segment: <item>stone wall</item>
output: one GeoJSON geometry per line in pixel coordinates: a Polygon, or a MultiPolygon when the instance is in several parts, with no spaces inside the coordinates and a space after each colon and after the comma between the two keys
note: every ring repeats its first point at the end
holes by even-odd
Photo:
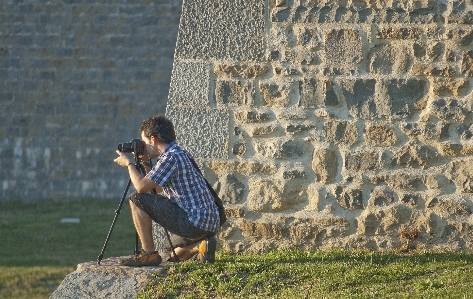
{"type": "Polygon", "coordinates": [[[118,143],[126,142],[138,136],[138,129],[143,119],[159,112],[164,113],[167,99],[182,1],[146,0],[142,1],[88,0],[45,1],[23,0],[2,0],[0,7],[0,200],[17,199],[120,198],[128,180],[126,171],[113,163],[118,143]]]}
{"type": "Polygon", "coordinates": [[[179,142],[197,157],[207,176],[227,204],[229,220],[218,236],[225,249],[233,251],[258,251],[296,246],[303,248],[361,247],[377,250],[472,249],[473,167],[472,117],[473,85],[473,0],[447,1],[422,0],[416,1],[325,1],[257,0],[235,1],[192,0],[184,2],[175,55],[167,112],[176,124],[179,142]]]}

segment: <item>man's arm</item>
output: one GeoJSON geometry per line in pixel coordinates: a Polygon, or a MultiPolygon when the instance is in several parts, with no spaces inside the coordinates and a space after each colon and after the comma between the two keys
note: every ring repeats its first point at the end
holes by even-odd
{"type": "MultiPolygon", "coordinates": [[[[157,193],[162,192],[162,187],[150,179],[142,175],[137,169],[132,161],[125,155],[121,152],[117,150],[118,157],[113,161],[121,166],[127,167],[129,172],[130,178],[133,185],[138,193],[146,193],[155,188],[157,193]]],[[[145,171],[148,172],[152,168],[145,166],[145,171]]]]}

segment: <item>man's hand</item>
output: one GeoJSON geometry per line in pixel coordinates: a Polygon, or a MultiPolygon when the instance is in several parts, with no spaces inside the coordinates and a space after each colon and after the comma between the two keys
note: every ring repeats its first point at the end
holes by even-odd
{"type": "Polygon", "coordinates": [[[144,141],[142,141],[143,145],[143,154],[138,156],[141,161],[146,161],[146,162],[150,160],[150,156],[147,150],[147,149],[146,145],[144,141]]]}
{"type": "Polygon", "coordinates": [[[116,151],[119,156],[115,160],[114,158],[114,162],[121,166],[126,167],[131,163],[134,164],[134,162],[129,159],[126,155],[121,152],[117,150],[116,151]]]}

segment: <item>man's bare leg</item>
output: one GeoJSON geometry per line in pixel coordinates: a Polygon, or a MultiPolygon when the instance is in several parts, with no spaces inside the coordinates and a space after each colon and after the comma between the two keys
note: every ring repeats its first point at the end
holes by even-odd
{"type": "Polygon", "coordinates": [[[142,244],[142,248],[148,252],[154,252],[155,250],[153,238],[152,233],[152,220],[149,215],[139,208],[131,200],[130,202],[131,212],[134,225],[142,244]]]}
{"type": "MultiPolygon", "coordinates": [[[[175,248],[175,251],[180,261],[188,260],[189,259],[196,255],[198,252],[198,248],[201,242],[202,241],[198,241],[198,242],[182,247],[175,248]]],[[[173,255],[171,252],[171,260],[173,259],[173,255]]]]}

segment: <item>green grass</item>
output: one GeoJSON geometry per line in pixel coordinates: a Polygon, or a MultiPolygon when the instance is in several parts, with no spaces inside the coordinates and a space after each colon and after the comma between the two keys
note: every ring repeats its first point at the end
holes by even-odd
{"type": "Polygon", "coordinates": [[[262,255],[251,254],[237,255],[219,253],[215,264],[201,264],[186,262],[172,266],[167,277],[155,276],[153,283],[138,297],[142,299],[149,298],[473,298],[473,255],[469,253],[426,253],[411,255],[334,250],[330,252],[305,252],[298,250],[288,250],[284,251],[275,251],[262,255]]]}
{"type": "MultiPolygon", "coordinates": [[[[17,201],[0,202],[0,298],[48,298],[57,287],[67,274],[75,270],[77,264],[89,261],[95,261],[100,254],[120,200],[100,200],[42,201],[33,202],[17,201]],[[80,218],[80,223],[61,223],[61,218],[80,218]]],[[[104,258],[132,254],[135,246],[135,233],[131,218],[129,206],[125,201],[104,254],[104,258]]]]}
{"type": "MultiPolygon", "coordinates": [[[[146,290],[138,296],[142,299],[151,298],[473,298],[473,253],[436,253],[428,252],[409,255],[404,254],[333,250],[329,252],[315,251],[286,250],[260,254],[232,254],[218,251],[216,264],[204,264],[193,262],[184,262],[169,267],[167,277],[156,276],[146,290]]],[[[76,200],[72,201],[51,201],[29,202],[13,201],[0,203],[0,298],[48,298],[68,273],[74,271],[78,263],[95,261],[100,253],[120,200],[76,200]],[[81,222],[77,224],[61,224],[61,218],[80,218],[81,222]]],[[[104,258],[132,254],[134,248],[135,234],[128,206],[125,202],[106,250],[104,258]]]]}

